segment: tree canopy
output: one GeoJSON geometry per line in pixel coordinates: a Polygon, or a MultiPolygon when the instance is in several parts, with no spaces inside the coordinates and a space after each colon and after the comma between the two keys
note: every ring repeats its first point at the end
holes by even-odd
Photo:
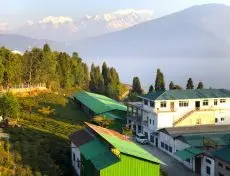
{"type": "Polygon", "coordinates": [[[194,86],[192,78],[189,78],[187,82],[186,89],[194,89],[194,86]]]}
{"type": "Polygon", "coordinates": [[[155,81],[155,91],[165,91],[165,85],[164,76],[160,69],[158,67],[157,72],[157,73],[155,81]]]}
{"type": "Polygon", "coordinates": [[[138,95],[142,94],[143,90],[142,91],[141,84],[139,78],[140,77],[134,77],[133,80],[132,87],[132,91],[133,93],[137,93],[138,95]]]}
{"type": "Polygon", "coordinates": [[[197,89],[203,89],[204,87],[203,82],[200,81],[198,84],[197,89]]]}
{"type": "Polygon", "coordinates": [[[0,48],[0,85],[6,88],[11,87],[15,85],[22,84],[27,84],[32,85],[40,83],[46,83],[47,88],[64,88],[79,87],[88,88],[89,77],[88,68],[87,66],[76,52],[73,53],[72,58],[68,53],[62,52],[52,51],[49,45],[45,43],[43,49],[38,48],[34,48],[30,51],[26,51],[23,55],[16,54],[5,48],[4,47],[0,48]]]}

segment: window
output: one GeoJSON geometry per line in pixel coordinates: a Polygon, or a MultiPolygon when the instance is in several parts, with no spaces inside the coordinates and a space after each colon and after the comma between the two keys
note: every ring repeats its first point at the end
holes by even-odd
{"type": "Polygon", "coordinates": [[[188,101],[179,101],[179,106],[182,107],[188,107],[189,103],[188,101]]]}
{"type": "Polygon", "coordinates": [[[151,101],[150,100],[150,105],[151,107],[155,107],[155,102],[151,101]]]}
{"type": "Polygon", "coordinates": [[[218,104],[218,100],[216,99],[214,99],[214,105],[217,106],[218,104]]]}
{"type": "Polygon", "coordinates": [[[144,100],[144,104],[147,105],[148,105],[148,100],[144,100]]]}
{"type": "Polygon", "coordinates": [[[201,119],[199,118],[196,119],[196,124],[199,125],[201,124],[201,119]]]}
{"type": "Polygon", "coordinates": [[[166,143],[165,145],[165,150],[168,150],[168,146],[169,147],[166,143]]]}
{"type": "Polygon", "coordinates": [[[226,168],[225,166],[226,170],[230,171],[230,167],[226,166],[226,168]]]}
{"type": "Polygon", "coordinates": [[[129,124],[131,124],[131,120],[129,120],[129,124]]]}
{"type": "Polygon", "coordinates": [[[161,142],[161,148],[164,148],[164,144],[165,143],[161,142]]]}
{"type": "Polygon", "coordinates": [[[165,101],[164,101],[160,102],[161,109],[162,108],[168,107],[167,106],[167,102],[165,101]]]}
{"type": "Polygon", "coordinates": [[[149,117],[147,115],[147,123],[149,121],[149,117]]]}
{"type": "Polygon", "coordinates": [[[77,157],[77,167],[80,168],[80,161],[77,157]]]}
{"type": "Polygon", "coordinates": [[[154,120],[152,120],[152,123],[154,127],[154,120]]]}
{"type": "Polygon", "coordinates": [[[151,124],[151,119],[149,119],[149,123],[151,124]]]}
{"type": "Polygon", "coordinates": [[[224,117],[223,118],[222,116],[221,121],[224,121],[224,117]]]}
{"type": "Polygon", "coordinates": [[[152,135],[150,135],[150,140],[153,144],[154,142],[154,136],[152,135]]]}
{"type": "Polygon", "coordinates": [[[208,106],[208,100],[204,100],[203,102],[203,106],[208,106]]]}
{"type": "Polygon", "coordinates": [[[223,164],[219,162],[218,161],[218,166],[221,167],[223,167],[223,164]]]}
{"type": "Polygon", "coordinates": [[[218,118],[215,118],[215,123],[218,123],[218,118]]]}
{"type": "Polygon", "coordinates": [[[169,146],[169,152],[172,153],[172,148],[173,147],[169,146]]]}
{"type": "Polygon", "coordinates": [[[186,162],[190,163],[190,159],[186,159],[186,162]]]}
{"type": "Polygon", "coordinates": [[[226,103],[226,99],[220,99],[220,103],[226,103]]]}
{"type": "Polygon", "coordinates": [[[210,159],[206,159],[206,162],[210,164],[212,163],[210,159]]]}
{"type": "Polygon", "coordinates": [[[209,176],[211,172],[211,170],[209,166],[208,165],[206,168],[206,172],[209,176]]]}
{"type": "Polygon", "coordinates": [[[73,161],[75,161],[75,154],[73,152],[73,161]]]}

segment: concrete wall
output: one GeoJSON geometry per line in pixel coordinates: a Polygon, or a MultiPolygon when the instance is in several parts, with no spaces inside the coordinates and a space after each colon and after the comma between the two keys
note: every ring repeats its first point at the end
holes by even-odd
{"type": "Polygon", "coordinates": [[[215,176],[221,176],[221,174],[225,176],[229,176],[230,174],[230,169],[229,171],[230,167],[230,163],[227,163],[216,158],[215,165],[215,176]]]}
{"type": "Polygon", "coordinates": [[[81,167],[81,163],[78,164],[77,160],[78,162],[78,160],[81,161],[80,152],[79,148],[77,148],[72,142],[71,144],[71,157],[72,165],[74,169],[78,175],[79,176],[80,176],[81,170],[80,171],[81,167]]]}
{"type": "Polygon", "coordinates": [[[210,158],[211,157],[204,156],[203,158],[202,156],[201,163],[201,176],[214,176],[215,174],[215,163],[214,159],[210,158]],[[208,169],[207,168],[211,169],[210,170],[210,174],[208,173],[207,172],[208,169]]]}

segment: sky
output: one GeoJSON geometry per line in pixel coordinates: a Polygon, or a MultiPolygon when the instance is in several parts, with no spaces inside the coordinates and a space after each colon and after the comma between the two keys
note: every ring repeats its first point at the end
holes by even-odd
{"type": "Polygon", "coordinates": [[[155,18],[159,17],[187,8],[191,6],[210,3],[219,3],[223,4],[230,5],[230,0],[112,0],[50,0],[41,0],[37,1],[33,0],[9,0],[1,2],[0,13],[0,22],[3,26],[5,22],[13,26],[18,26],[24,23],[28,20],[38,20],[47,16],[65,16],[73,18],[73,19],[82,17],[86,15],[93,15],[107,13],[117,10],[124,9],[148,9],[153,11],[155,18]]]}

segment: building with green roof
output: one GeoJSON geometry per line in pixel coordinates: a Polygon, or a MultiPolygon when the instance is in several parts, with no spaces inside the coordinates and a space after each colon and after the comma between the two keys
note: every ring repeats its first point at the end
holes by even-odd
{"type": "Polygon", "coordinates": [[[191,89],[187,90],[170,90],[153,92],[139,96],[142,100],[141,102],[129,103],[127,109],[127,122],[133,131],[146,135],[151,143],[154,145],[158,145],[157,137],[154,135],[157,130],[162,128],[179,127],[189,126],[204,125],[223,125],[230,124],[230,90],[222,89],[191,89]]]}
{"type": "Polygon", "coordinates": [[[160,164],[163,164],[160,160],[137,145],[119,133],[115,131],[111,130],[87,123],[85,122],[86,126],[85,130],[79,131],[71,135],[70,135],[72,155],[72,164],[79,176],[151,176],[160,176],[160,164]]]}
{"type": "MultiPolygon", "coordinates": [[[[216,171],[217,167],[219,170],[218,162],[220,162],[224,165],[228,167],[228,161],[230,161],[230,152],[229,148],[230,142],[230,125],[200,125],[202,126],[179,127],[166,128],[158,130],[159,149],[165,152],[180,162],[190,169],[199,174],[203,176],[209,175],[212,176],[218,175],[216,171]]],[[[226,173],[221,169],[220,173],[226,173]]]]}
{"type": "Polygon", "coordinates": [[[230,175],[230,145],[229,145],[225,147],[220,149],[213,153],[213,155],[215,158],[215,175],[222,176],[226,176],[230,175]]]}
{"type": "Polygon", "coordinates": [[[111,126],[112,129],[117,129],[115,130],[121,131],[122,127],[126,122],[127,107],[123,104],[117,101],[103,95],[93,93],[84,91],[76,93],[75,92],[72,96],[73,98],[84,112],[91,118],[96,116],[100,116],[113,121],[113,123],[111,126]]]}

